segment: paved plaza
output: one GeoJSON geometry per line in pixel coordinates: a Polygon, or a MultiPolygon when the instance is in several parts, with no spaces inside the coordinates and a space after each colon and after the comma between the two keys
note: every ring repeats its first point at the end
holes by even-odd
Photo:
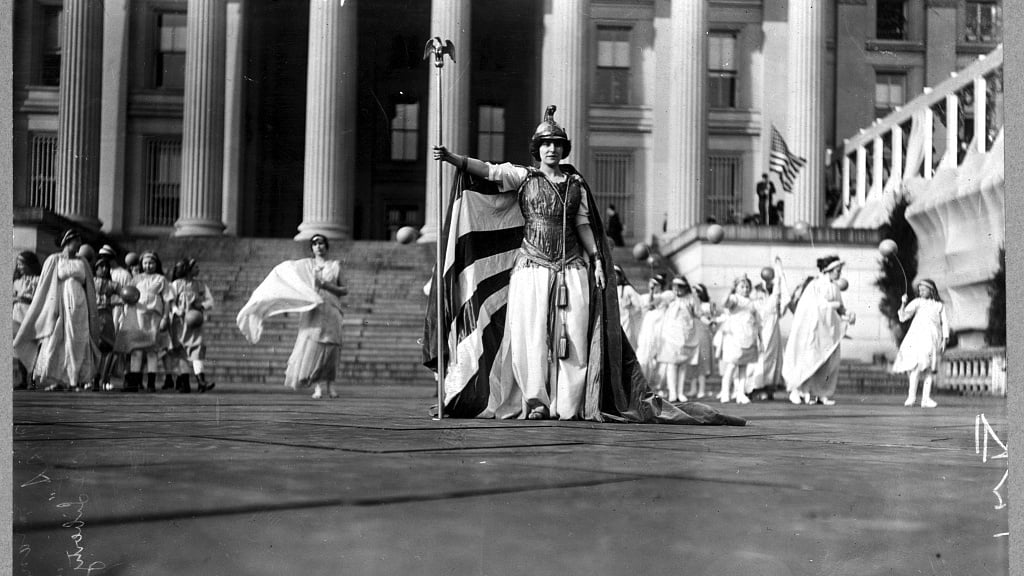
{"type": "Polygon", "coordinates": [[[1009,573],[1007,486],[998,487],[1008,465],[999,442],[1006,442],[1008,417],[1003,399],[940,396],[938,409],[904,408],[900,397],[839,395],[837,406],[794,406],[782,400],[723,408],[750,421],[746,427],[723,427],[430,419],[433,390],[409,387],[343,387],[341,399],[315,401],[298,392],[226,386],[204,395],[16,392],[13,399],[13,574],[208,575],[684,575],[999,575],[1009,573]]]}

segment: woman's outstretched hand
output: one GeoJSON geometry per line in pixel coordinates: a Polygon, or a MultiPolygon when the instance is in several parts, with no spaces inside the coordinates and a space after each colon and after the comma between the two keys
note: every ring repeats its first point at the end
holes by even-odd
{"type": "Polygon", "coordinates": [[[433,160],[449,161],[450,154],[447,149],[443,146],[433,146],[433,160]]]}

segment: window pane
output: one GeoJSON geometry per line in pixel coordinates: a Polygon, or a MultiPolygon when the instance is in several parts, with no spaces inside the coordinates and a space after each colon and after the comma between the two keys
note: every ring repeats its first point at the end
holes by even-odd
{"type": "Polygon", "coordinates": [[[710,33],[708,43],[708,66],[710,70],[725,70],[736,71],[735,52],[735,45],[736,41],[735,37],[730,34],[716,33],[710,33]]]}
{"type": "Polygon", "coordinates": [[[46,8],[43,14],[44,23],[43,40],[43,50],[47,52],[59,51],[61,48],[61,35],[63,20],[61,8],[46,8]]]}

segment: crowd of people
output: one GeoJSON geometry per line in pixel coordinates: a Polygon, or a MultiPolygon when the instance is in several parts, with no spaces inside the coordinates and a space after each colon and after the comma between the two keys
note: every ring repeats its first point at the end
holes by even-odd
{"type": "Polygon", "coordinates": [[[46,258],[42,265],[33,251],[22,252],[16,258],[13,287],[15,388],[74,391],[115,391],[114,379],[119,376],[123,392],[157,391],[157,377],[163,375],[162,389],[190,393],[193,377],[200,393],[212,390],[215,384],[206,378],[203,324],[215,301],[207,285],[200,278],[197,260],[185,257],[174,264],[170,277],[165,275],[160,257],[154,252],[126,253],[122,261],[114,247],[104,244],[98,251],[84,242],[76,230],[69,230],[60,237],[59,250],[46,258]]]}

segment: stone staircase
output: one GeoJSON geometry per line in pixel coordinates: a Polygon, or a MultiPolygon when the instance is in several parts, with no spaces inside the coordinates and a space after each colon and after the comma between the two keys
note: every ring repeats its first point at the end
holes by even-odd
{"type": "MultiPolygon", "coordinates": [[[[421,365],[420,341],[427,299],[421,290],[432,272],[433,245],[402,245],[386,242],[334,242],[331,247],[331,257],[341,261],[343,279],[351,291],[343,300],[345,314],[339,382],[355,384],[397,384],[432,387],[434,381],[430,372],[421,365]]],[[[248,344],[235,324],[236,315],[255,288],[275,265],[284,260],[308,256],[308,244],[287,239],[162,239],[138,240],[122,243],[129,249],[140,253],[145,250],[157,250],[168,273],[177,259],[191,257],[199,261],[200,276],[209,286],[216,303],[204,328],[208,348],[207,357],[209,374],[214,381],[223,383],[281,385],[294,342],[297,319],[294,314],[275,317],[266,321],[260,343],[248,344]]]]}

